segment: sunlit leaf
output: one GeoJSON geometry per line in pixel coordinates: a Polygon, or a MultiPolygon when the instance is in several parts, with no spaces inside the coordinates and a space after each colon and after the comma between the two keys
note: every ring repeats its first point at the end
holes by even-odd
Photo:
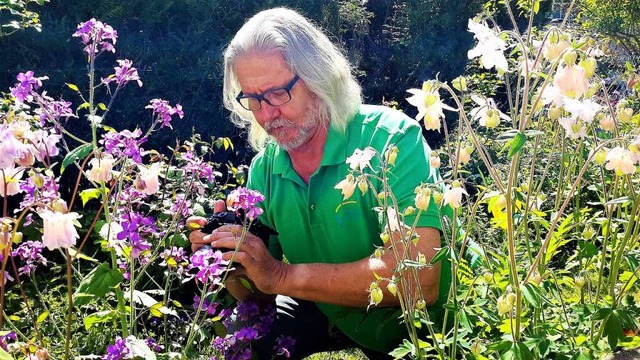
{"type": "Polygon", "coordinates": [[[65,157],[62,162],[60,170],[60,174],[62,174],[67,166],[75,161],[81,160],[85,158],[93,150],[93,146],[91,143],[87,143],[80,146],[69,152],[65,157]]]}

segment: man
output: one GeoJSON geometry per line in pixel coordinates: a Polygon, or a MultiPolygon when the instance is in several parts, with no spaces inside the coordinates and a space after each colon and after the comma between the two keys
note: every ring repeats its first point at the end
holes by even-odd
{"type": "MultiPolygon", "coordinates": [[[[247,186],[265,195],[260,220],[280,234],[271,238],[268,249],[260,239],[250,234],[246,236],[234,258],[238,268],[225,286],[237,299],[260,298],[272,301],[277,294],[279,314],[274,324],[274,335],[288,335],[297,339],[292,357],[300,358],[315,352],[358,346],[371,358],[386,354],[408,337],[397,298],[386,290],[382,302],[369,308],[369,286],[377,276],[392,278],[397,264],[391,250],[377,258],[372,255],[377,247],[384,246],[379,236],[385,226],[372,209],[379,205],[373,191],[355,193],[349,200],[355,202],[338,207],[343,201],[342,193],[334,188],[350,171],[344,160],[356,150],[371,146],[382,154],[393,144],[400,150],[388,181],[402,211],[414,202],[416,185],[436,181],[437,173],[429,167],[429,148],[421,134],[418,123],[399,112],[385,107],[362,105],[360,88],[351,73],[349,63],[329,39],[305,18],[290,9],[278,8],[257,13],[239,30],[225,51],[224,96],[225,103],[237,125],[248,128],[249,143],[259,152],[251,163],[247,186]],[[244,277],[252,283],[251,290],[241,284],[239,277],[244,277]]],[[[450,269],[446,262],[419,270],[420,294],[436,318],[441,311],[450,285],[450,269]]],[[[437,205],[432,200],[429,208],[420,215],[416,231],[420,239],[410,250],[413,257],[424,254],[429,261],[441,246],[437,205]]],[[[195,230],[190,236],[193,250],[210,243],[215,248],[234,249],[238,243],[238,227],[225,224],[210,235],[195,230]]],[[[257,348],[268,359],[273,339],[263,339],[257,348]]],[[[416,214],[405,218],[405,223],[412,224],[416,214]]]]}

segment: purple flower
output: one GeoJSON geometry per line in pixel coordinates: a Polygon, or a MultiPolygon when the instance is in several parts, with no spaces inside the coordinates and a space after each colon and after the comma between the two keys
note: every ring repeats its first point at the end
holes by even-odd
{"type": "Polygon", "coordinates": [[[227,205],[236,212],[241,209],[245,211],[246,217],[251,220],[256,218],[264,211],[256,205],[264,200],[264,195],[263,195],[257,191],[248,189],[243,187],[241,187],[232,191],[227,198],[227,205]]]}
{"type": "Polygon", "coordinates": [[[147,338],[145,341],[146,344],[152,351],[157,352],[164,350],[164,346],[158,344],[156,340],[152,338],[147,338]]]}
{"type": "Polygon", "coordinates": [[[259,336],[258,332],[252,327],[243,327],[235,333],[235,336],[240,340],[246,342],[257,339],[259,336]]]}
{"type": "Polygon", "coordinates": [[[202,248],[191,255],[190,260],[189,270],[197,270],[195,278],[202,283],[208,283],[212,285],[220,283],[222,274],[226,271],[228,262],[222,259],[222,252],[218,250],[214,251],[210,248],[202,248]]]}
{"type": "Polygon", "coordinates": [[[111,132],[103,134],[100,143],[104,145],[106,153],[113,155],[115,157],[126,157],[130,158],[135,162],[139,164],[143,162],[141,157],[143,150],[141,145],[147,141],[146,137],[140,138],[142,132],[139,128],[134,131],[124,130],[120,132],[111,132]]]}
{"type": "Polygon", "coordinates": [[[37,267],[38,264],[47,265],[47,260],[42,254],[44,246],[41,242],[33,241],[27,241],[20,244],[16,249],[12,251],[12,257],[18,257],[26,264],[18,269],[20,275],[25,275],[30,276],[37,267]]]}
{"type": "Polygon", "coordinates": [[[32,100],[32,91],[38,90],[42,85],[42,80],[48,79],[48,77],[34,77],[34,71],[28,71],[25,73],[20,73],[17,77],[18,82],[14,88],[10,88],[11,92],[11,95],[15,97],[18,103],[22,103],[26,100],[32,100]]]}
{"type": "Polygon", "coordinates": [[[42,96],[41,99],[42,101],[39,108],[35,110],[35,113],[39,115],[40,125],[43,126],[48,122],[56,122],[63,118],[76,117],[71,108],[72,103],[62,100],[57,101],[51,98],[46,96],[42,96]]]}
{"type": "Polygon", "coordinates": [[[148,105],[144,108],[152,109],[154,115],[159,123],[161,128],[166,127],[172,128],[171,124],[172,116],[177,114],[181,118],[183,118],[184,114],[182,110],[182,106],[177,103],[175,107],[171,107],[168,102],[168,101],[160,99],[154,99],[150,101],[150,105],[148,105]]]}
{"type": "Polygon", "coordinates": [[[289,336],[284,337],[282,336],[276,339],[276,346],[273,348],[277,356],[283,356],[287,358],[291,358],[290,357],[295,345],[295,339],[289,336]]]}
{"type": "Polygon", "coordinates": [[[123,60],[116,60],[120,66],[114,67],[115,73],[111,75],[105,79],[103,79],[103,83],[107,84],[115,80],[119,88],[125,85],[130,81],[136,81],[141,88],[142,84],[137,69],[132,66],[132,61],[127,59],[123,60]]]}
{"type": "Polygon", "coordinates": [[[128,358],[127,355],[131,352],[127,345],[126,339],[124,339],[119,336],[117,336],[114,344],[108,346],[107,350],[107,354],[103,355],[102,358],[104,360],[119,360],[128,358]]]}
{"type": "Polygon", "coordinates": [[[117,38],[117,32],[112,27],[93,18],[86,22],[80,23],[77,27],[77,31],[72,36],[81,38],[82,43],[87,46],[83,49],[91,57],[102,51],[108,51],[116,53],[113,45],[115,45],[117,38]]]}
{"type": "Polygon", "coordinates": [[[10,331],[4,335],[0,335],[0,347],[4,350],[8,352],[9,351],[7,346],[9,342],[14,342],[17,338],[16,334],[14,331],[10,331]]]}

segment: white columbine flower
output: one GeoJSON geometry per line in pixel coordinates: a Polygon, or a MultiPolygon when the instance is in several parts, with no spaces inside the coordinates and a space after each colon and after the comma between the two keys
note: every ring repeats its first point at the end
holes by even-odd
{"type": "Polygon", "coordinates": [[[440,131],[441,124],[441,120],[444,116],[443,109],[452,111],[456,111],[455,109],[441,102],[439,92],[431,90],[431,85],[425,82],[422,89],[408,89],[407,92],[414,94],[406,100],[418,109],[418,113],[415,118],[415,119],[419,121],[424,118],[424,125],[426,129],[440,131]]]}
{"type": "Polygon", "coordinates": [[[462,199],[462,195],[468,195],[465,189],[461,187],[453,187],[447,186],[443,195],[443,205],[448,205],[455,209],[461,206],[462,199]]]}
{"type": "Polygon", "coordinates": [[[478,40],[478,44],[472,49],[468,51],[468,58],[471,59],[480,56],[480,64],[486,69],[490,69],[494,67],[500,72],[508,72],[508,62],[504,55],[504,51],[507,47],[507,44],[499,37],[497,33],[490,29],[484,22],[481,24],[469,19],[468,24],[468,30],[474,34],[474,38],[478,40]]]}
{"type": "Polygon", "coordinates": [[[633,159],[633,154],[627,149],[620,147],[615,147],[607,152],[606,160],[607,162],[606,166],[605,166],[607,170],[614,170],[617,175],[633,174],[636,169],[633,159]]]}
{"type": "Polygon", "coordinates": [[[370,164],[370,160],[372,159],[375,154],[375,149],[368,147],[363,150],[356,149],[352,155],[346,159],[346,163],[349,164],[352,170],[358,170],[363,171],[367,167],[371,168],[370,164]]]}
{"type": "Polygon", "coordinates": [[[500,119],[507,120],[507,121],[511,120],[510,117],[498,110],[496,104],[492,98],[484,98],[475,94],[470,97],[478,106],[472,109],[470,113],[473,120],[478,120],[480,125],[488,128],[492,128],[496,127],[500,123],[500,119]]]}
{"type": "Polygon", "coordinates": [[[341,192],[343,196],[343,200],[346,200],[352,196],[356,187],[356,184],[354,176],[352,174],[348,174],[346,178],[339,182],[334,188],[337,189],[341,190],[341,192]]]}
{"type": "Polygon", "coordinates": [[[43,245],[47,247],[50,250],[61,248],[67,248],[74,246],[79,236],[75,227],[76,220],[82,217],[77,213],[73,212],[67,213],[63,213],[56,211],[52,211],[48,209],[44,209],[37,214],[44,220],[44,229],[42,239],[43,245]]]}
{"type": "Polygon", "coordinates": [[[571,113],[571,118],[579,118],[587,124],[590,124],[593,120],[595,116],[602,108],[602,106],[595,102],[591,100],[587,99],[582,101],[569,98],[564,98],[564,109],[571,113]]]}
{"type": "Polygon", "coordinates": [[[565,136],[572,139],[585,138],[587,135],[586,129],[583,123],[578,121],[576,118],[570,117],[565,117],[558,119],[559,124],[564,128],[565,132],[565,136]]]}
{"type": "Polygon", "coordinates": [[[112,178],[112,171],[115,160],[111,155],[107,155],[103,158],[93,158],[89,163],[90,169],[86,173],[87,178],[91,181],[100,183],[101,182],[109,182],[112,178]]]}
{"type": "Polygon", "coordinates": [[[20,192],[19,182],[23,175],[24,169],[20,168],[15,168],[9,167],[4,169],[0,168],[0,196],[5,197],[14,195],[20,192]]]}

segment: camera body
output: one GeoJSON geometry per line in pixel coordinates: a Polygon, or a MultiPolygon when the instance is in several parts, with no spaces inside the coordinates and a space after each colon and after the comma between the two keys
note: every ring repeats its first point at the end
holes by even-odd
{"type": "MultiPolygon", "coordinates": [[[[238,210],[237,212],[229,211],[214,213],[209,219],[207,224],[199,230],[203,233],[211,233],[216,229],[223,225],[229,224],[242,225],[245,219],[245,214],[243,210],[238,210]]],[[[278,232],[263,224],[257,219],[251,220],[248,231],[261,239],[268,248],[269,240],[271,235],[277,235],[278,232]]]]}

